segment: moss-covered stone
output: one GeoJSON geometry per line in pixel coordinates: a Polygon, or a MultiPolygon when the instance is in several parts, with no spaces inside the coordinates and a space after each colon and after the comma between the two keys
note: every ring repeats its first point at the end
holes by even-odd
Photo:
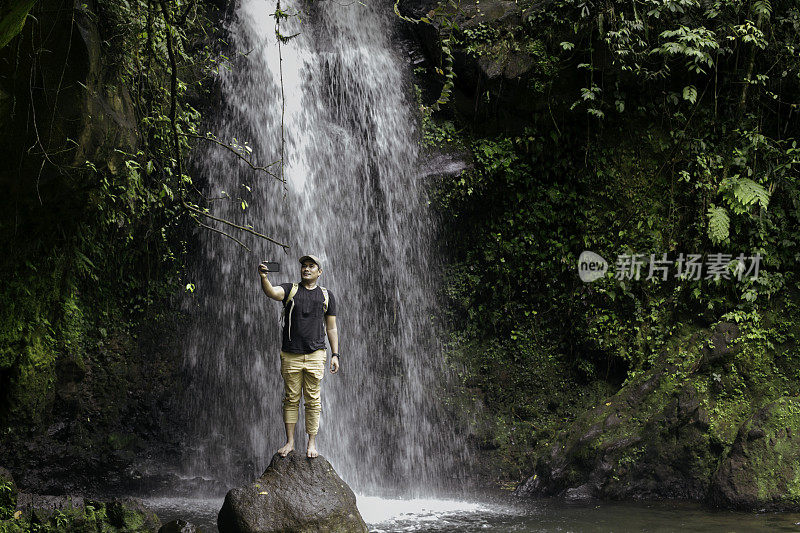
{"type": "Polygon", "coordinates": [[[800,499],[800,401],[784,397],[764,408],[746,422],[751,413],[779,396],[780,375],[770,373],[774,353],[767,350],[760,336],[729,323],[720,323],[711,331],[687,332],[663,352],[654,367],[628,381],[619,392],[576,419],[546,453],[537,458],[535,474],[517,489],[518,494],[560,495],[569,498],[673,498],[705,500],[711,490],[717,503],[745,508],[793,508],[800,499]],[[764,375],[767,382],[757,385],[746,383],[744,367],[749,375],[764,375]]]}
{"type": "Polygon", "coordinates": [[[159,518],[139,500],[131,499],[105,501],[85,500],[80,497],[26,495],[19,503],[20,511],[15,518],[0,523],[0,531],[27,531],[34,529],[40,532],[79,533],[90,531],[113,533],[156,532],[161,526],[159,518]]]}
{"type": "Polygon", "coordinates": [[[341,479],[327,460],[320,456],[311,460],[291,451],[285,458],[275,453],[265,473],[249,485],[229,490],[218,516],[218,528],[221,533],[306,531],[324,531],[334,533],[366,533],[367,528],[357,508],[355,494],[341,479]]]}
{"type": "Polygon", "coordinates": [[[27,16],[36,1],[37,0],[27,0],[20,2],[10,2],[0,7],[0,48],[2,48],[21,31],[24,26],[27,16]]]}
{"type": "Polygon", "coordinates": [[[750,509],[785,510],[800,510],[800,397],[783,397],[758,411],[740,427],[733,447],[714,475],[710,495],[710,500],[720,506],[750,509]]]}
{"type": "Polygon", "coordinates": [[[109,523],[120,531],[157,531],[161,526],[160,521],[154,512],[147,508],[141,501],[130,498],[120,500],[115,500],[106,504],[106,512],[109,523]]]}

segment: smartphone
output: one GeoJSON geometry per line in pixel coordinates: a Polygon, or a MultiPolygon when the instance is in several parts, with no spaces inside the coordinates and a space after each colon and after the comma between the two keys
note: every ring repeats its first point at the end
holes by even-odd
{"type": "Polygon", "coordinates": [[[263,261],[262,260],[262,264],[265,265],[268,272],[280,272],[280,263],[277,262],[263,261]]]}

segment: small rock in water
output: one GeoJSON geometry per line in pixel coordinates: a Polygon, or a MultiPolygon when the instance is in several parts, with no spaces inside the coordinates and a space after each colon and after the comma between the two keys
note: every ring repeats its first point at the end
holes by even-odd
{"type": "Polygon", "coordinates": [[[158,533],[203,533],[203,530],[192,524],[181,519],[177,519],[165,524],[159,529],[158,533]]]}
{"type": "Polygon", "coordinates": [[[249,484],[229,491],[218,517],[218,526],[220,533],[257,533],[303,531],[330,531],[367,533],[367,527],[357,508],[355,494],[336,473],[328,461],[321,456],[311,459],[291,451],[285,458],[275,453],[269,466],[260,478],[249,484]]]}

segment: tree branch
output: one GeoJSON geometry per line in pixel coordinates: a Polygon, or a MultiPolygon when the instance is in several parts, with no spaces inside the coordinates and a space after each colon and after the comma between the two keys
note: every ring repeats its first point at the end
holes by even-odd
{"type": "Polygon", "coordinates": [[[281,247],[285,250],[289,249],[290,247],[252,229],[244,226],[239,225],[228,220],[216,217],[199,209],[196,207],[186,203],[182,199],[182,205],[188,210],[198,214],[246,232],[275,244],[281,247]]]}
{"type": "MultiPolygon", "coordinates": [[[[170,122],[174,146],[175,163],[178,177],[180,202],[183,207],[189,211],[246,232],[282,247],[285,252],[290,247],[250,228],[245,227],[207,213],[187,203],[184,196],[185,188],[183,178],[181,149],[177,127],[177,63],[175,57],[172,38],[172,29],[170,19],[165,0],[158,0],[166,27],[167,48],[171,71],[170,108],[170,122]]],[[[224,235],[228,235],[224,232],[211,228],[224,235]]],[[[238,239],[233,240],[244,246],[238,239]]],[[[200,223],[203,227],[211,227],[200,223]]]]}
{"type": "Polygon", "coordinates": [[[281,162],[281,160],[274,161],[265,166],[259,166],[253,165],[251,161],[236,150],[230,145],[219,140],[214,137],[185,133],[181,133],[182,136],[210,141],[218,145],[227,149],[250,166],[253,170],[265,172],[277,180],[281,181],[280,177],[269,170],[270,167],[281,162]]]}
{"type": "Polygon", "coordinates": [[[223,235],[224,236],[234,241],[244,248],[249,252],[253,251],[241,241],[235,237],[223,231],[203,223],[195,216],[197,215],[192,215],[192,217],[198,225],[207,229],[223,235]]]}

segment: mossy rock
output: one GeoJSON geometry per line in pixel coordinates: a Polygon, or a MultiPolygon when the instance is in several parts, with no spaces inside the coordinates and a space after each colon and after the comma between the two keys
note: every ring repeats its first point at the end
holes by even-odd
{"type": "Polygon", "coordinates": [[[26,0],[22,2],[11,2],[7,5],[0,7],[0,48],[2,48],[16,36],[23,28],[28,15],[36,0],[26,0]]]}
{"type": "Polygon", "coordinates": [[[734,444],[728,456],[723,460],[715,474],[710,492],[710,501],[717,505],[742,509],[800,511],[800,397],[783,397],[758,411],[743,424],[739,430],[734,444]]]}
{"type": "Polygon", "coordinates": [[[367,533],[367,527],[358,510],[354,493],[341,479],[327,460],[321,456],[311,459],[292,451],[285,458],[276,453],[262,476],[250,484],[230,490],[218,515],[218,528],[221,533],[259,533],[297,531],[324,531],[332,533],[367,533]]]}
{"type": "MultiPolygon", "coordinates": [[[[517,495],[560,496],[570,499],[602,498],[607,499],[671,498],[695,500],[705,500],[720,457],[731,443],[721,443],[712,426],[717,418],[728,413],[710,412],[708,388],[704,385],[709,378],[704,369],[708,359],[707,341],[730,330],[724,322],[712,330],[688,331],[662,352],[654,366],[630,380],[615,394],[581,415],[560,434],[548,451],[537,458],[534,475],[517,488],[517,495]]],[[[734,357],[736,353],[732,352],[724,357],[734,357]]]]}
{"type": "MultiPolygon", "coordinates": [[[[21,515],[12,522],[27,530],[33,526],[37,531],[70,532],[101,531],[110,533],[157,532],[161,526],[159,518],[140,501],[135,499],[116,499],[107,502],[84,499],[78,496],[54,496],[23,494],[19,502],[21,515]]],[[[12,527],[6,522],[0,523],[0,533],[4,531],[3,526],[12,527]]],[[[12,528],[7,531],[16,531],[12,528]]]]}
{"type": "Polygon", "coordinates": [[[147,508],[140,500],[129,498],[125,499],[114,500],[106,504],[106,513],[109,523],[120,531],[158,531],[161,526],[160,521],[154,512],[147,508]]]}

